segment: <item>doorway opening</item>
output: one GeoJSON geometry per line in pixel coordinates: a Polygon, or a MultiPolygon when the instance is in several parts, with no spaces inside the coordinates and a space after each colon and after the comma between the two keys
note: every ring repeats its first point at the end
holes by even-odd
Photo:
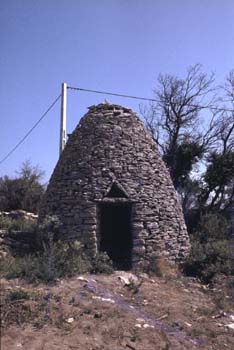
{"type": "Polygon", "coordinates": [[[132,265],[132,243],[131,220],[131,204],[127,203],[103,203],[100,207],[100,250],[105,251],[114,263],[114,267],[118,269],[127,270],[131,269],[132,265]]]}

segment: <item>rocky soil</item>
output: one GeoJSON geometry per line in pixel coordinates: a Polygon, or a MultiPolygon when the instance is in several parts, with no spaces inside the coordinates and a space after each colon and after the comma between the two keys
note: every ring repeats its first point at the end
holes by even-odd
{"type": "Polygon", "coordinates": [[[138,276],[118,271],[111,275],[91,275],[79,276],[68,280],[63,279],[50,286],[46,285],[33,286],[19,280],[7,281],[3,279],[1,283],[2,317],[2,333],[1,340],[2,350],[14,350],[18,349],[31,350],[67,350],[71,349],[90,350],[150,350],[154,349],[163,350],[203,349],[207,350],[234,349],[234,281],[217,282],[212,288],[201,284],[194,279],[174,276],[166,278],[152,277],[145,275],[138,276]]]}

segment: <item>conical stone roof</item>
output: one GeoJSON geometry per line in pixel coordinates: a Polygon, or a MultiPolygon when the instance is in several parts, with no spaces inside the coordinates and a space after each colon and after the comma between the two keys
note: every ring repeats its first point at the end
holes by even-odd
{"type": "Polygon", "coordinates": [[[106,250],[113,260],[128,259],[129,266],[149,265],[159,256],[164,256],[173,261],[182,260],[189,252],[189,240],[180,204],[167,169],[159,154],[156,144],[138,117],[131,110],[118,105],[110,105],[105,103],[90,107],[88,113],[81,119],[79,124],[71,135],[51,177],[41,208],[41,215],[54,214],[58,216],[63,224],[60,233],[62,240],[77,239],[81,241],[88,254],[93,256],[100,250],[106,250]],[[129,251],[124,252],[127,245],[129,251]]]}

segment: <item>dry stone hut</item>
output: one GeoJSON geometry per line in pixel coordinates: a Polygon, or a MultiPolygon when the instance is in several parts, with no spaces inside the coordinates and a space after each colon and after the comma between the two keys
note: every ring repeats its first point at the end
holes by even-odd
{"type": "Polygon", "coordinates": [[[51,177],[41,210],[41,215],[54,214],[58,216],[63,224],[60,232],[61,238],[66,240],[77,239],[83,243],[85,249],[89,255],[93,256],[99,251],[106,251],[118,267],[127,269],[132,267],[136,268],[143,265],[149,265],[156,257],[165,256],[171,261],[177,261],[183,259],[189,251],[189,241],[180,204],[168,172],[158,152],[156,145],[140,120],[130,109],[117,105],[103,104],[92,106],[71,135],[51,177]]]}

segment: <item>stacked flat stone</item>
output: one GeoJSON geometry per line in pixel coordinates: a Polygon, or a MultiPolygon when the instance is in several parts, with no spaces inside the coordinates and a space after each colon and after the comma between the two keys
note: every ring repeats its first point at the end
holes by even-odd
{"type": "Polygon", "coordinates": [[[174,188],[168,171],[160,156],[155,143],[141,121],[132,110],[118,105],[104,103],[96,106],[91,106],[74,131],[70,136],[51,178],[41,208],[41,217],[47,214],[57,215],[62,223],[60,237],[65,240],[79,239],[83,244],[85,249],[89,255],[94,256],[99,251],[100,239],[99,205],[104,202],[119,201],[132,203],[131,225],[133,241],[132,256],[133,267],[146,266],[159,256],[163,256],[172,262],[184,260],[189,251],[189,239],[177,194],[174,188]],[[108,192],[114,182],[125,194],[124,198],[107,198],[108,192]]]}

